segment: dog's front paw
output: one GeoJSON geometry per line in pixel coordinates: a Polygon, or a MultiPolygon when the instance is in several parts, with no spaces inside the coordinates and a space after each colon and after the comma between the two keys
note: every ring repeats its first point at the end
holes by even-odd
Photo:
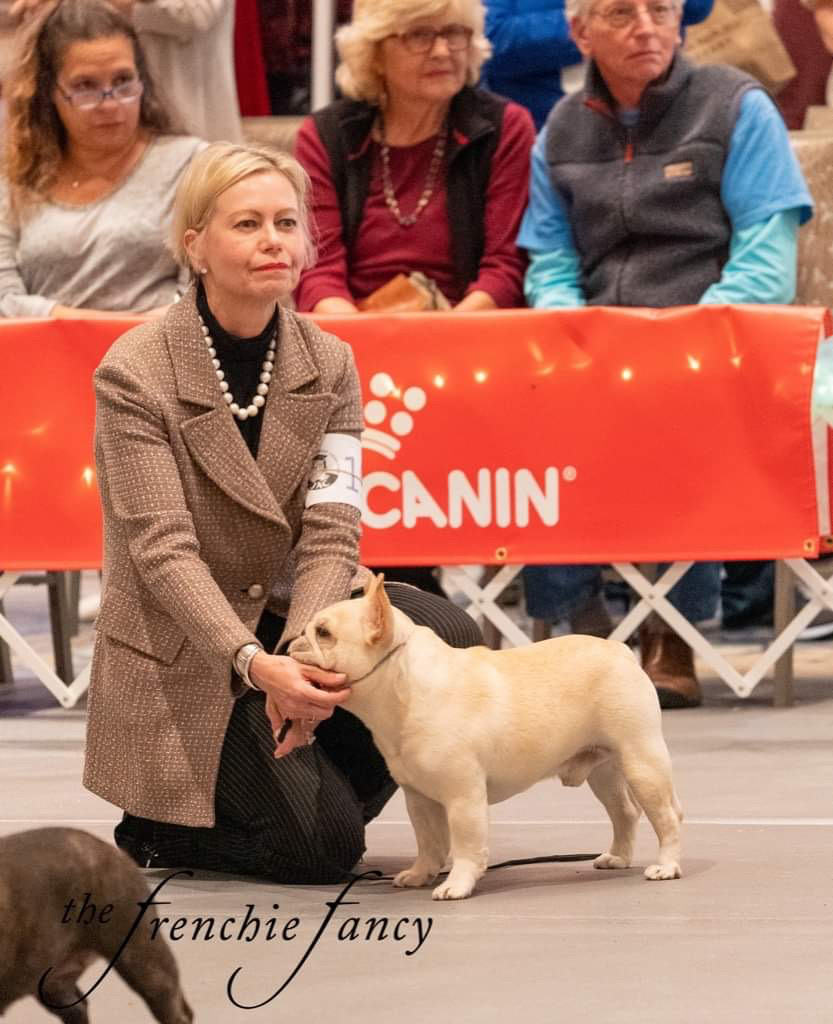
{"type": "Polygon", "coordinates": [[[593,863],[594,868],[602,870],[615,869],[625,869],[630,867],[630,861],[610,853],[604,853],[595,859],[593,863]]]}
{"type": "Polygon", "coordinates": [[[644,877],[648,880],[667,880],[681,878],[681,872],[680,865],[676,862],[672,862],[668,864],[657,864],[651,865],[644,870],[644,877]]]}
{"type": "Polygon", "coordinates": [[[432,899],[437,900],[455,900],[468,898],[473,893],[475,886],[475,878],[453,878],[449,876],[446,881],[433,890],[432,899]]]}
{"type": "Polygon", "coordinates": [[[412,867],[397,874],[393,880],[394,887],[419,887],[424,886],[433,880],[436,877],[437,871],[432,872],[414,865],[412,867]]]}

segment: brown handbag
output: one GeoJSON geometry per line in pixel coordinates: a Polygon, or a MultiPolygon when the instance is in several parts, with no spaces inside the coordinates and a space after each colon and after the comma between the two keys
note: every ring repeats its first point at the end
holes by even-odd
{"type": "Polygon", "coordinates": [[[441,309],[450,309],[451,305],[433,280],[420,272],[413,272],[409,275],[399,273],[364,299],[358,301],[357,306],[360,311],[375,312],[414,312],[441,309]]]}

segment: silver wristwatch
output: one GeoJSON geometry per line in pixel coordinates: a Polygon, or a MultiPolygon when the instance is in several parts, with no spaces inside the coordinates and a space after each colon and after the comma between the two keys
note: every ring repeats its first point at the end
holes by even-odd
{"type": "Polygon", "coordinates": [[[263,649],[258,643],[246,643],[235,652],[233,659],[233,667],[238,676],[242,679],[246,686],[252,689],[258,690],[260,689],[251,679],[249,673],[250,664],[255,655],[261,652],[263,649]]]}

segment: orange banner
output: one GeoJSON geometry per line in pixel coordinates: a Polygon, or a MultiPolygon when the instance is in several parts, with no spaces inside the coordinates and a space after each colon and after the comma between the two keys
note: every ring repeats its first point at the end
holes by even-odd
{"type": "MultiPolygon", "coordinates": [[[[828,497],[818,500],[810,418],[812,374],[818,340],[828,329],[824,310],[783,307],[696,307],[660,311],[593,308],[573,311],[514,311],[460,315],[440,313],[319,319],[322,325],[352,343],[363,382],[366,429],[363,441],[365,490],[363,558],[371,563],[404,564],[760,558],[816,555],[828,497]]],[[[109,344],[128,324],[123,321],[0,322],[0,568],[90,568],[100,562],[100,522],[92,458],[93,401],[90,375],[109,344]]]]}

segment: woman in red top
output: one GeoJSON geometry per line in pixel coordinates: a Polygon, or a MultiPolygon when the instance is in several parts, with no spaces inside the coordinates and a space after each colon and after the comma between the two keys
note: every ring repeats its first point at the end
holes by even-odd
{"type": "Polygon", "coordinates": [[[529,152],[534,138],[533,120],[524,108],[473,86],[490,48],[483,34],[484,11],[480,0],[356,0],[352,22],[339,30],[336,39],[341,62],[336,78],[345,96],[302,123],[295,153],[312,178],[313,209],[320,235],[318,264],[303,275],[296,297],[299,310],[321,313],[356,312],[356,304],[400,273],[419,271],[434,281],[456,311],[479,310],[522,305],[523,256],[514,243],[527,198],[529,152]]]}

